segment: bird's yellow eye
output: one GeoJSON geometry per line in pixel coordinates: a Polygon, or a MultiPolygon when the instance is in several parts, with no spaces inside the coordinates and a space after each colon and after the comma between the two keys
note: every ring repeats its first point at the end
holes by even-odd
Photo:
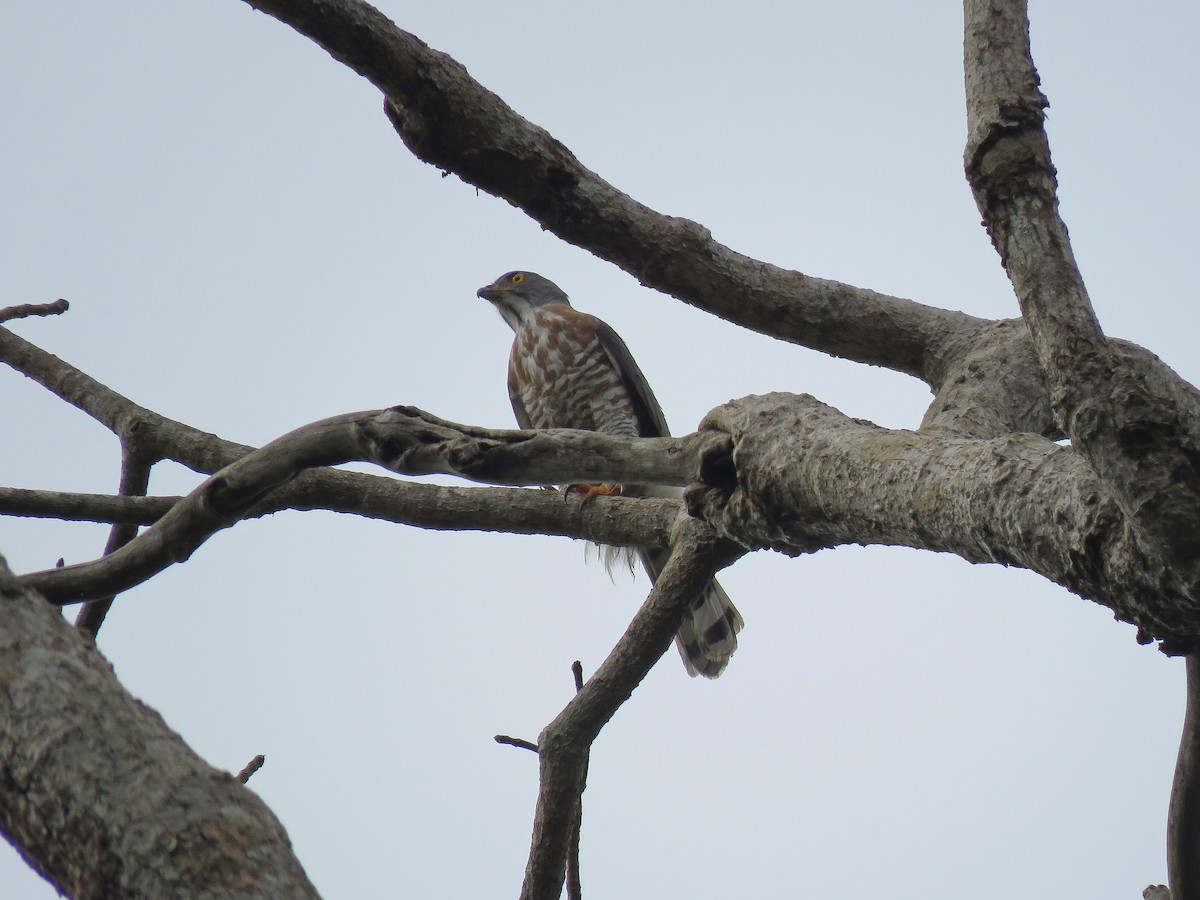
{"type": "Polygon", "coordinates": [[[524,281],[526,277],[524,273],[516,273],[511,276],[511,284],[519,284],[524,281]]]}

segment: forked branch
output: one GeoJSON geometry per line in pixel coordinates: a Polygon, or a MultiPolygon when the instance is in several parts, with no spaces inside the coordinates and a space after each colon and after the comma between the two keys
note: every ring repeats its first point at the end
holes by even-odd
{"type": "Polygon", "coordinates": [[[1073,255],[1067,229],[1058,212],[1057,182],[1044,125],[1045,100],[1030,53],[1026,0],[966,0],[965,64],[969,131],[966,153],[967,175],[985,224],[1013,285],[1047,381],[1060,426],[1098,474],[1132,523],[1148,537],[1147,549],[1191,585],[1200,584],[1200,398],[1160,361],[1123,355],[1101,332],[1073,255]]]}
{"type": "MultiPolygon", "coordinates": [[[[685,438],[637,439],[574,431],[519,432],[458,426],[408,406],[335,417],[300,428],[245,456],[213,475],[132,542],[96,561],[25,575],[24,582],[56,603],[67,603],[104,597],[138,584],[171,564],[185,560],[213,534],[245,518],[274,491],[308,469],[358,461],[373,462],[403,475],[450,474],[515,484],[623,479],[667,484],[687,482],[705,448],[725,442],[719,435],[692,435],[685,438]]],[[[619,543],[641,546],[661,546],[665,535],[660,520],[631,514],[630,527],[619,543]]]]}
{"type": "Polygon", "coordinates": [[[679,518],[672,539],[673,555],[648,597],[611,653],[566,707],[543,731],[537,741],[541,774],[531,849],[521,896],[522,900],[556,900],[562,888],[573,826],[584,788],[590,749],[596,737],[671,644],[690,603],[719,569],[731,563],[743,552],[738,546],[718,538],[706,524],[688,517],[679,518]]]}

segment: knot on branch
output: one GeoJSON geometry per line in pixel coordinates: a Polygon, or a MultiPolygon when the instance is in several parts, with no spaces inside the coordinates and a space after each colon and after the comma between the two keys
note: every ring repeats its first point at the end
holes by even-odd
{"type": "Polygon", "coordinates": [[[1200,396],[1155,356],[1110,341],[1114,353],[1108,360],[1108,369],[1095,377],[1096,389],[1074,400],[1066,422],[1072,438],[1143,538],[1144,547],[1176,575],[1184,592],[1194,597],[1200,578],[1200,530],[1197,526],[1200,503],[1200,396]]]}
{"type": "MultiPolygon", "coordinates": [[[[497,472],[502,471],[507,460],[497,457],[497,453],[512,445],[514,441],[505,441],[477,438],[460,437],[446,446],[446,458],[451,468],[466,477],[482,481],[489,481],[497,472]]],[[[519,442],[523,439],[515,439],[519,442]]]]}
{"type": "Polygon", "coordinates": [[[701,423],[701,432],[722,432],[728,440],[709,443],[700,459],[700,482],[689,486],[684,496],[691,514],[704,520],[722,537],[746,549],[771,548],[792,556],[813,551],[825,545],[808,529],[807,503],[790,490],[791,481],[785,471],[804,458],[795,443],[802,440],[805,430],[798,422],[812,404],[828,410],[808,395],[774,394],[745,397],[712,410],[701,423]]]}
{"type": "Polygon", "coordinates": [[[450,447],[464,440],[463,430],[451,426],[415,407],[407,406],[396,406],[358,424],[359,438],[373,460],[394,471],[411,474],[429,474],[441,471],[450,447]]]}
{"type": "Polygon", "coordinates": [[[997,204],[1032,193],[1051,204],[1055,203],[1056,173],[1050,158],[1049,146],[1039,118],[1038,123],[1028,121],[994,122],[979,133],[968,147],[966,162],[966,172],[982,211],[986,214],[997,204]]]}

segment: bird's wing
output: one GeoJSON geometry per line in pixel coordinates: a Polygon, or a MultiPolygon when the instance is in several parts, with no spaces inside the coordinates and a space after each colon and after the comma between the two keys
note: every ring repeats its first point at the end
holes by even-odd
{"type": "Polygon", "coordinates": [[[621,337],[606,323],[600,320],[595,333],[601,346],[612,363],[620,374],[635,410],[640,437],[665,437],[670,435],[664,414],[645,377],[621,337]]]}
{"type": "Polygon", "coordinates": [[[508,391],[512,408],[519,427],[521,430],[529,430],[534,427],[518,391],[510,377],[508,384],[508,391]]]}

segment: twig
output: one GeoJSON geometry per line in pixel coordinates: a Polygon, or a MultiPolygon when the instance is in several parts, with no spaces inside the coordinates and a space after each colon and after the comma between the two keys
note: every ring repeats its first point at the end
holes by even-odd
{"type": "Polygon", "coordinates": [[[538,745],[525,739],[502,735],[495,735],[494,739],[496,743],[513,746],[531,751],[537,754],[538,750],[538,745]]]}
{"type": "Polygon", "coordinates": [[[1193,654],[1186,658],[1187,702],[1168,812],[1167,829],[1168,856],[1167,860],[1168,878],[1172,896],[1183,898],[1194,898],[1200,890],[1200,656],[1193,654]]]}
{"type": "MultiPolygon", "coordinates": [[[[538,753],[538,744],[522,738],[518,738],[506,735],[495,735],[494,739],[497,743],[526,749],[538,753]]],[[[571,667],[577,694],[582,688],[583,684],[582,663],[577,660],[572,663],[571,667]]]]}
{"type": "MultiPolygon", "coordinates": [[[[582,786],[576,802],[567,843],[565,873],[567,900],[581,900],[581,885],[579,871],[580,836],[582,821],[582,786]]],[[[538,753],[539,749],[537,744],[523,739],[497,734],[494,739],[498,743],[515,746],[538,753]]],[[[582,664],[578,659],[571,664],[572,673],[577,695],[584,687],[582,664]]],[[[587,763],[585,758],[582,778],[586,783],[587,763]]]]}
{"type": "Polygon", "coordinates": [[[69,304],[67,300],[61,298],[50,303],[38,304],[25,304],[8,307],[0,308],[0,322],[4,322],[27,317],[60,315],[69,309],[69,304]]]}
{"type": "MultiPolygon", "coordinates": [[[[566,892],[568,900],[581,900],[580,856],[582,817],[582,795],[581,793],[575,812],[567,847],[566,874],[566,892]]],[[[571,666],[577,694],[583,689],[583,671],[581,662],[577,659],[571,666]]],[[[584,760],[583,779],[586,784],[588,760],[584,760]]]]}
{"type": "Polygon", "coordinates": [[[246,784],[251,776],[257,772],[265,764],[265,755],[259,753],[249,761],[246,765],[234,778],[242,784],[246,784]]]}

